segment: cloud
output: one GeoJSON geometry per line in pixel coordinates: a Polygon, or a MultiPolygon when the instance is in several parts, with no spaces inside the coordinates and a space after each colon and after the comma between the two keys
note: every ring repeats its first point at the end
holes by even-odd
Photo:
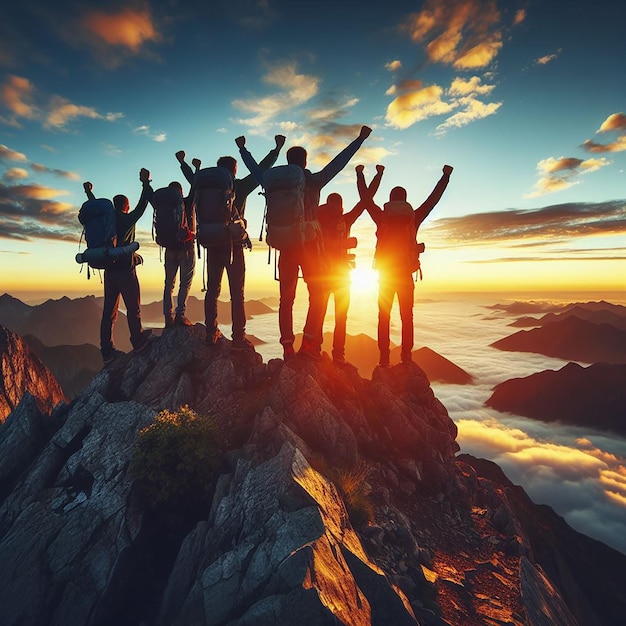
{"type": "Polygon", "coordinates": [[[537,164],[537,168],[539,179],[534,186],[534,191],[527,195],[528,198],[536,197],[566,189],[579,182],[577,178],[579,175],[594,172],[610,164],[612,162],[605,158],[596,158],[584,160],[573,157],[560,157],[558,158],[550,157],[541,161],[537,164]]]}
{"type": "Polygon", "coordinates": [[[15,126],[19,126],[18,118],[33,119],[37,117],[39,113],[33,102],[34,87],[30,81],[23,77],[13,75],[9,75],[4,83],[0,88],[0,102],[11,112],[12,117],[7,119],[7,124],[15,126]]]}
{"type": "Polygon", "coordinates": [[[600,133],[609,132],[615,130],[626,130],[626,115],[620,112],[612,114],[604,121],[596,133],[600,133]]]}
{"type": "Polygon", "coordinates": [[[385,68],[390,71],[395,71],[399,70],[402,66],[402,64],[400,60],[394,60],[385,64],[385,68]]]}
{"type": "Polygon", "coordinates": [[[22,153],[16,151],[9,148],[5,144],[0,144],[0,160],[10,160],[12,161],[23,162],[27,161],[27,157],[22,153]]]}
{"type": "Polygon", "coordinates": [[[99,11],[94,11],[84,16],[81,23],[88,31],[107,45],[121,47],[136,53],[148,41],[159,41],[161,37],[154,24],[150,12],[147,8],[140,11],[128,8],[115,13],[107,13],[99,11]]]}
{"type": "Polygon", "coordinates": [[[551,62],[557,59],[561,53],[563,49],[559,49],[556,53],[545,55],[534,60],[535,65],[546,65],[551,62]]]}
{"type": "Polygon", "coordinates": [[[154,141],[159,143],[167,140],[167,134],[162,131],[156,132],[152,132],[148,125],[142,125],[132,130],[135,134],[147,136],[154,141]]]}
{"type": "Polygon", "coordinates": [[[4,105],[11,113],[15,122],[19,126],[18,118],[41,121],[45,128],[64,129],[69,122],[82,117],[113,122],[123,117],[123,113],[101,113],[92,107],[75,104],[63,97],[55,95],[46,101],[45,97],[39,96],[35,87],[28,79],[10,75],[7,80],[0,88],[0,104],[4,105]],[[36,98],[40,101],[37,105],[33,104],[36,98]]]}
{"type": "Polygon", "coordinates": [[[60,239],[73,241],[77,241],[80,235],[80,227],[76,218],[77,211],[76,207],[69,203],[57,200],[58,197],[68,195],[67,191],[43,186],[38,184],[22,185],[6,185],[0,182],[0,238],[28,241],[40,238],[56,240],[60,239]]]}
{"type": "Polygon", "coordinates": [[[51,168],[41,164],[35,163],[31,163],[30,166],[32,170],[38,173],[45,173],[54,175],[63,178],[70,180],[76,181],[80,180],[79,174],[69,171],[51,168]]]}
{"type": "Polygon", "coordinates": [[[626,135],[622,135],[613,142],[603,144],[587,140],[582,144],[582,148],[592,153],[608,153],[626,151],[626,135]]]}
{"type": "Polygon", "coordinates": [[[448,128],[455,127],[462,127],[474,121],[487,117],[496,113],[502,104],[502,102],[492,103],[484,103],[473,97],[466,97],[457,100],[457,106],[464,107],[464,110],[456,113],[451,116],[443,123],[437,126],[437,131],[442,131],[448,128]]]}
{"type": "Polygon", "coordinates": [[[18,180],[28,178],[28,171],[22,168],[13,167],[15,168],[11,168],[4,173],[3,178],[6,180],[18,180]]]}
{"type": "Polygon", "coordinates": [[[477,76],[473,76],[468,79],[456,78],[452,81],[450,88],[448,90],[448,95],[462,97],[473,95],[489,95],[494,90],[495,86],[493,85],[484,85],[481,78],[477,76]]]}
{"type": "Polygon", "coordinates": [[[500,27],[501,15],[494,0],[453,0],[443,3],[436,0],[426,0],[421,11],[410,15],[402,28],[416,42],[425,44],[425,50],[430,61],[452,65],[460,69],[484,67],[489,65],[502,47],[500,27]]]}
{"type": "Polygon", "coordinates": [[[270,68],[262,78],[263,82],[280,90],[276,93],[262,97],[256,97],[248,99],[237,99],[232,102],[233,107],[252,115],[250,117],[237,120],[242,124],[254,128],[266,125],[277,116],[296,107],[303,105],[318,94],[320,79],[314,76],[298,73],[296,63],[280,63],[270,68]]]}
{"type": "Polygon", "coordinates": [[[452,218],[442,218],[434,221],[429,228],[429,235],[438,236],[445,242],[467,246],[481,246],[507,243],[507,245],[524,242],[533,245],[544,245],[548,239],[552,243],[572,239],[597,235],[607,235],[624,236],[626,232],[626,202],[611,201],[600,203],[571,203],[549,206],[537,209],[512,209],[501,211],[478,213],[452,218]]]}
{"type": "Polygon", "coordinates": [[[521,9],[517,11],[515,15],[513,25],[517,25],[525,21],[526,17],[526,11],[523,9],[521,9]]]}
{"type": "Polygon", "coordinates": [[[417,122],[424,120],[435,115],[441,115],[449,113],[455,106],[441,99],[444,92],[442,88],[436,85],[432,85],[397,97],[387,106],[386,119],[390,125],[400,129],[408,128],[417,122]]]}

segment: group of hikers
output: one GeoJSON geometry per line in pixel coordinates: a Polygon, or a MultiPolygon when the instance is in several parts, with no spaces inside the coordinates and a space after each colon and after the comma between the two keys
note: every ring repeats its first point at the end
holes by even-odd
{"type": "Polygon", "coordinates": [[[414,340],[413,319],[415,273],[420,271],[419,255],[424,246],[416,241],[418,228],[439,201],[446,188],[453,168],[447,164],[431,195],[414,210],[403,187],[394,187],[382,208],[373,201],[385,169],[379,164],[369,186],[366,182],[363,164],[355,167],[359,201],[345,214],[341,195],[330,192],[324,204],[320,204],[321,190],[344,169],[372,131],[364,125],[355,139],[317,173],[307,169],[307,151],[299,145],[286,150],[287,165],[275,165],[286,138],[276,134],[275,145],[258,164],[246,147],[245,136],[235,138],[241,159],[251,173],[237,179],[237,160],[231,156],[220,157],[214,167],[201,168],[201,160],[193,159],[190,167],[182,150],[175,154],[190,189],[186,196],[179,181],[153,191],[148,170],[141,168],[139,178],[143,189],[138,203],[132,212],[127,196],[115,195],[112,202],[94,197],[92,182],[82,184],[88,197],[79,214],[88,248],[77,260],[104,270],[104,304],[100,332],[101,354],[106,365],[123,353],[114,347],[113,331],[121,295],[125,303],[132,346],[139,353],[149,342],[151,330],[141,328],[140,289],[135,267],[142,262],[135,239],[135,226],[150,203],[154,209],[153,234],[164,251],[165,276],[163,301],[164,327],[192,325],[185,313],[196,265],[196,248],[205,247],[207,283],[204,304],[207,346],[216,346],[223,336],[218,326],[218,303],[224,271],[228,279],[231,299],[233,351],[253,351],[253,345],[246,336],[244,248],[252,247],[246,229],[245,209],[247,196],[260,185],[266,200],[264,223],[267,244],[278,250],[279,328],[284,361],[295,358],[293,309],[300,270],[308,291],[308,307],[299,354],[314,360],[321,358],[324,319],[331,293],[334,299],[335,315],[332,355],[335,364],[345,365],[346,322],[350,300],[350,273],[356,240],[350,236],[350,228],[365,210],[376,224],[375,268],[379,273],[378,316],[379,366],[389,366],[391,306],[397,294],[402,327],[401,360],[410,363],[414,340]],[[177,276],[179,285],[175,307],[173,297],[177,276]]]}

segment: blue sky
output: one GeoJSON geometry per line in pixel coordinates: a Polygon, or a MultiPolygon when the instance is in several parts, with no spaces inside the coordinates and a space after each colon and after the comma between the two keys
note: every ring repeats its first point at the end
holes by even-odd
{"type": "MultiPolygon", "coordinates": [[[[410,202],[417,206],[433,188],[446,162],[455,168],[448,190],[422,230],[428,253],[429,289],[624,289],[626,126],[625,7],[615,2],[398,1],[381,6],[356,3],[257,1],[205,2],[60,2],[21,2],[4,9],[0,33],[0,251],[3,269],[0,290],[15,292],[17,287],[99,292],[99,284],[87,283],[73,259],[81,232],[75,214],[83,200],[82,181],[91,179],[97,196],[128,195],[133,203],[139,196],[138,170],[150,168],[155,188],[182,177],[173,154],[180,148],[211,166],[220,155],[237,153],[233,138],[245,133],[251,153],[261,158],[273,144],[274,134],[285,134],[289,145],[305,145],[312,170],[319,169],[367,124],[375,130],[348,167],[322,193],[341,192],[347,209],[356,201],[353,166],[363,162],[370,177],[377,162],[387,167],[377,200],[384,203],[392,186],[406,186],[410,202]]],[[[163,280],[158,250],[151,242],[149,211],[142,219],[138,236],[146,262],[141,277],[143,287],[157,289],[163,280]]],[[[370,268],[374,237],[372,224],[365,215],[352,228],[359,239],[358,267],[370,268]]],[[[271,283],[264,244],[257,244],[248,265],[251,284],[271,283]]],[[[255,195],[247,208],[251,233],[257,233],[263,202],[255,195]]]]}

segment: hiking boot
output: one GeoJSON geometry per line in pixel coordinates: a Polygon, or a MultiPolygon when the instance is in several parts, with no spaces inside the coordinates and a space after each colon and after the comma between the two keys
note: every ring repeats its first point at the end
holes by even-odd
{"type": "Polygon", "coordinates": [[[193,323],[183,314],[179,315],[177,315],[175,319],[175,324],[179,326],[186,326],[188,327],[193,326],[193,323]]]}
{"type": "Polygon", "coordinates": [[[218,328],[213,332],[207,332],[206,341],[206,345],[210,347],[214,347],[223,336],[222,332],[218,328]]]}
{"type": "Polygon", "coordinates": [[[126,354],[122,351],[112,348],[112,349],[102,353],[102,357],[105,365],[108,365],[118,357],[126,354]]]}
{"type": "Polygon", "coordinates": [[[338,355],[333,355],[333,363],[336,365],[342,366],[347,364],[347,362],[344,355],[342,354],[336,354],[338,355]]]}
{"type": "Polygon", "coordinates": [[[239,339],[233,339],[231,346],[231,351],[240,352],[250,351],[254,351],[254,347],[251,341],[245,337],[239,339]]]}
{"type": "Polygon", "coordinates": [[[170,328],[174,326],[174,319],[171,317],[165,317],[165,324],[164,328],[166,329],[170,328]]]}
{"type": "Polygon", "coordinates": [[[321,351],[313,346],[309,345],[302,345],[299,350],[297,354],[312,360],[317,361],[321,359],[322,357],[321,351]]]}
{"type": "Polygon", "coordinates": [[[294,358],[296,353],[292,345],[287,345],[283,347],[283,360],[286,361],[290,360],[294,358]]]}
{"type": "Polygon", "coordinates": [[[142,330],[138,340],[134,344],[134,352],[138,353],[144,350],[151,339],[152,331],[151,329],[142,330]]]}

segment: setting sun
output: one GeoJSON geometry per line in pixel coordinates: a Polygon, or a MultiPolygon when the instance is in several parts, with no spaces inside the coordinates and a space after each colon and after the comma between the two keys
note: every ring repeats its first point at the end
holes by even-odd
{"type": "Polygon", "coordinates": [[[378,272],[370,268],[356,268],[351,271],[351,290],[353,294],[369,294],[376,295],[378,287],[378,272]]]}

